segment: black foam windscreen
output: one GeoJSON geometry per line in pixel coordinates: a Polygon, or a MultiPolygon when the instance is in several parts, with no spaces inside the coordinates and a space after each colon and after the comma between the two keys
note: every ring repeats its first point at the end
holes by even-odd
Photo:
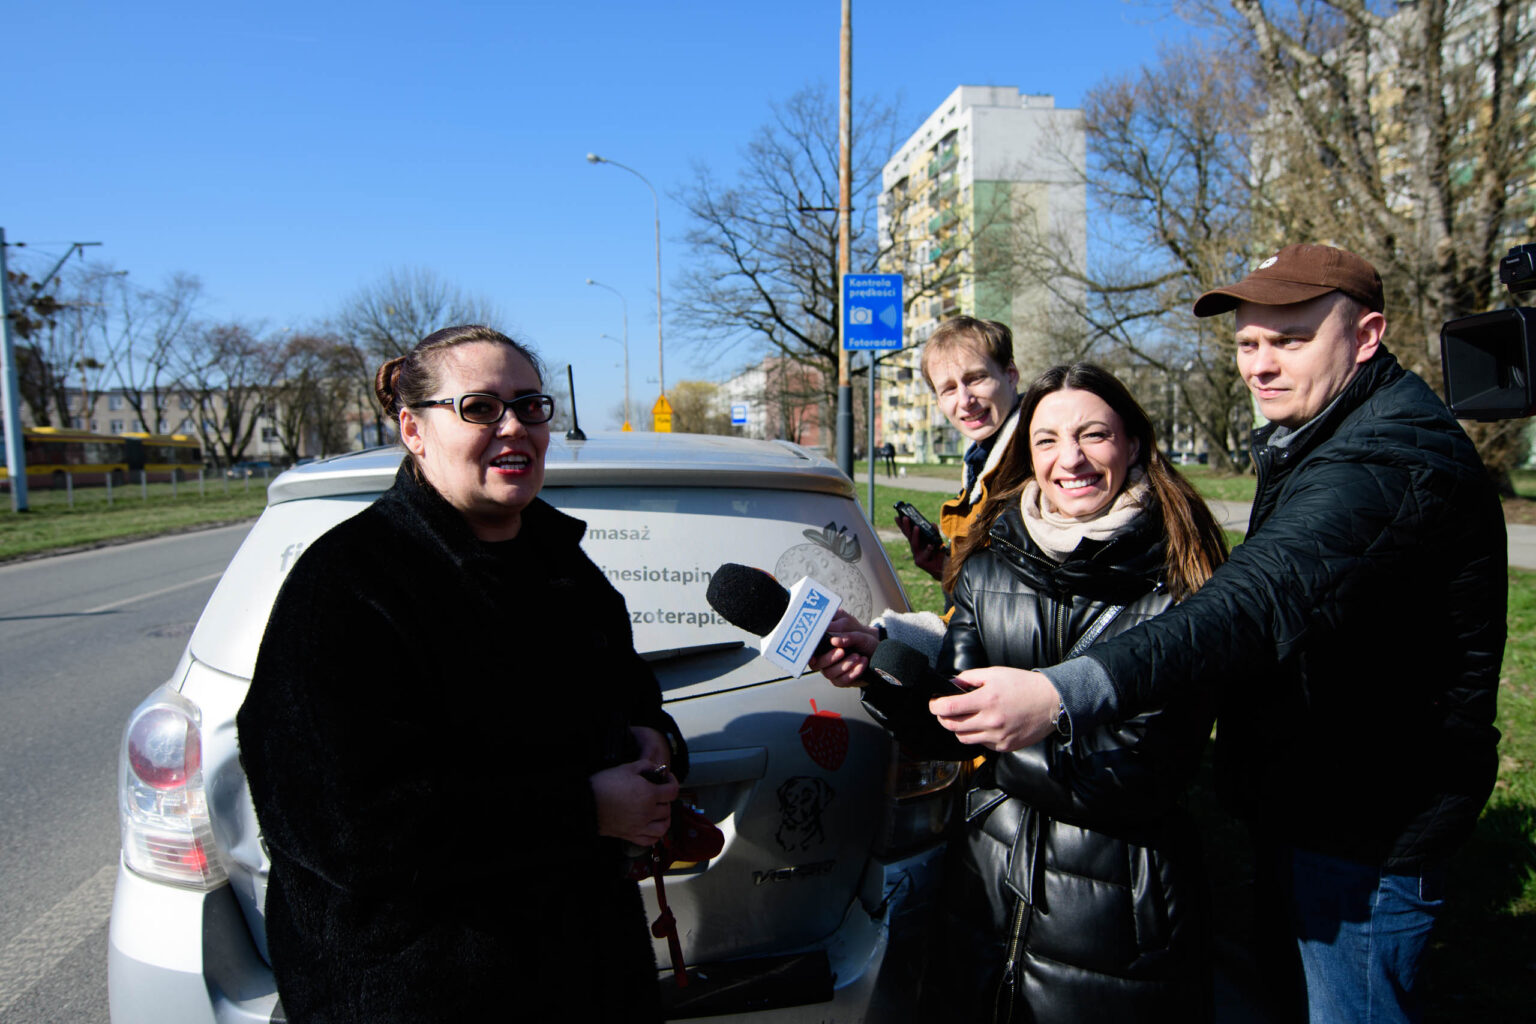
{"type": "Polygon", "coordinates": [[[900,641],[889,639],[879,642],[870,658],[869,667],[894,685],[931,697],[955,694],[964,690],[941,675],[931,665],[927,657],[912,647],[900,641]]]}
{"type": "Polygon", "coordinates": [[[877,644],[869,662],[870,667],[883,675],[894,684],[909,688],[923,688],[924,681],[936,675],[925,656],[910,646],[900,641],[887,639],[877,644]]]}
{"type": "Polygon", "coordinates": [[[710,606],[727,621],[757,636],[766,636],[779,623],[788,609],[789,593],[776,579],[761,569],[735,563],[724,563],[713,573],[706,592],[706,598],[710,606]]]}

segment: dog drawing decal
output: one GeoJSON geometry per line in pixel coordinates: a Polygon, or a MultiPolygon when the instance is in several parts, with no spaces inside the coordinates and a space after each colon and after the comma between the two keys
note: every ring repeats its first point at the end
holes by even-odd
{"type": "Polygon", "coordinates": [[[819,777],[793,776],[786,779],[776,791],[779,804],[780,822],[775,834],[776,841],[786,851],[804,851],[825,841],[822,819],[823,813],[835,797],[835,791],[827,781],[819,777]]]}

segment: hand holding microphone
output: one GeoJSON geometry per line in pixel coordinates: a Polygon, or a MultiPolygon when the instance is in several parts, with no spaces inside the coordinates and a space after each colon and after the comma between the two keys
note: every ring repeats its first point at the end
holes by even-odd
{"type": "Polygon", "coordinates": [[[908,748],[922,756],[944,759],[961,759],[972,755],[942,726],[929,703],[935,699],[967,692],[965,688],[935,670],[923,653],[899,641],[886,639],[876,646],[865,675],[863,702],[871,715],[908,748]]]}
{"type": "Polygon", "coordinates": [[[851,614],[840,610],[828,624],[826,636],[830,649],[813,657],[806,668],[821,672],[833,685],[844,687],[861,685],[866,667],[880,640],[878,631],[861,623],[851,614]]]}
{"type": "Polygon", "coordinates": [[[825,634],[841,602],[841,597],[809,577],[801,579],[791,591],[786,590],[772,575],[760,569],[735,563],[724,563],[713,573],[706,592],[706,600],[716,612],[734,625],[762,638],[760,651],[767,660],[795,675],[803,672],[809,660],[833,649],[825,634]]]}

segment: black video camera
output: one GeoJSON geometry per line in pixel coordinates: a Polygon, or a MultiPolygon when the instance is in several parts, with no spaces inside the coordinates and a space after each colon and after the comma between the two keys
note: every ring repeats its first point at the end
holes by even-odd
{"type": "MultiPolygon", "coordinates": [[[[1536,414],[1536,394],[1533,390],[1532,368],[1536,366],[1536,309],[1524,305],[1447,321],[1441,331],[1441,356],[1447,404],[1458,419],[1488,421],[1525,417],[1536,414]]],[[[1536,243],[1512,247],[1499,264],[1500,279],[1513,295],[1536,290],[1536,243]]]]}

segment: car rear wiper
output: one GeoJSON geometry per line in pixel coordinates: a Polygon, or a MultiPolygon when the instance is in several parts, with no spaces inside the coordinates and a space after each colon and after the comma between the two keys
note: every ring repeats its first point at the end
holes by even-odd
{"type": "Polygon", "coordinates": [[[664,694],[704,684],[713,692],[757,685],[782,677],[782,672],[761,659],[756,646],[742,641],[729,641],[702,644],[645,652],[640,655],[653,667],[664,694]]]}
{"type": "Polygon", "coordinates": [[[746,646],[744,641],[737,640],[642,652],[641,657],[650,664],[667,663],[720,652],[740,649],[746,646]]]}

